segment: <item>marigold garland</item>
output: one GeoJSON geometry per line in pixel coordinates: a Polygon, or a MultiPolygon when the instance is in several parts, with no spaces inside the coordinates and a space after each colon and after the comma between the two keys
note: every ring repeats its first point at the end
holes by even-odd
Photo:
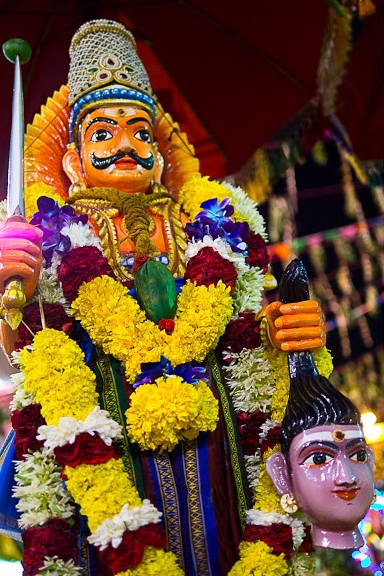
{"type": "Polygon", "coordinates": [[[109,277],[103,276],[83,285],[79,290],[79,296],[72,304],[71,311],[75,318],[81,322],[95,344],[101,346],[105,352],[124,362],[128,380],[133,383],[142,363],[159,361],[161,356],[167,357],[173,366],[194,360],[202,362],[209,351],[216,346],[219,338],[223,333],[232,313],[232,299],[227,288],[220,280],[216,286],[196,286],[188,280],[178,297],[178,308],[175,318],[175,327],[173,333],[169,335],[155,324],[148,320],[136,301],[128,295],[128,289],[109,277]]]}
{"type": "Polygon", "coordinates": [[[216,423],[218,419],[218,402],[215,398],[205,382],[201,381],[197,385],[185,383],[179,376],[171,376],[167,378],[158,378],[154,384],[140,386],[130,397],[131,406],[126,412],[127,420],[127,428],[131,441],[139,444],[140,448],[144,450],[160,448],[160,450],[172,450],[180,440],[191,440],[197,437],[201,431],[213,431],[216,427],[216,423]]]}
{"type": "Polygon", "coordinates": [[[62,332],[47,328],[35,335],[32,354],[26,347],[20,353],[20,365],[25,377],[24,390],[33,394],[37,403],[40,403],[42,407],[41,412],[48,425],[57,425],[61,416],[67,416],[84,421],[98,402],[98,398],[95,388],[95,376],[89,368],[84,364],[84,355],[75,342],[71,340],[62,332]]]}
{"type": "Polygon", "coordinates": [[[175,556],[170,553],[148,546],[145,551],[143,560],[139,566],[117,574],[116,576],[183,576],[184,572],[176,563],[174,560],[175,556]]]}
{"type": "Polygon", "coordinates": [[[90,530],[94,532],[104,520],[112,518],[119,513],[124,504],[128,503],[129,507],[137,507],[141,505],[141,500],[136,489],[129,480],[121,460],[112,459],[104,464],[96,465],[80,464],[77,468],[66,467],[64,471],[67,487],[74,499],[80,506],[81,513],[87,517],[90,530]]]}
{"type": "Polygon", "coordinates": [[[240,559],[229,572],[227,576],[283,576],[287,574],[288,570],[288,566],[283,553],[278,556],[274,555],[271,547],[259,540],[257,543],[241,542],[239,547],[240,559]]]}

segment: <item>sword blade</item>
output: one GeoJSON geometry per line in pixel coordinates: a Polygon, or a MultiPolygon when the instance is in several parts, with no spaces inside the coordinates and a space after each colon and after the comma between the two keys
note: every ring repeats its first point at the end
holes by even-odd
{"type": "Polygon", "coordinates": [[[24,165],[23,161],[24,157],[24,110],[20,61],[19,56],[16,56],[14,72],[14,82],[12,108],[12,119],[8,174],[7,201],[7,216],[9,217],[15,214],[25,215],[24,196],[24,165]]]}

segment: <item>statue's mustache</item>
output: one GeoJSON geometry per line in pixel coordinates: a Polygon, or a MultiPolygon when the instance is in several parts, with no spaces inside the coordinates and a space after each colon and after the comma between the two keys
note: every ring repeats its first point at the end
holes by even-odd
{"type": "Polygon", "coordinates": [[[93,152],[91,155],[91,162],[94,168],[99,170],[103,170],[107,168],[119,160],[126,156],[130,157],[147,170],[151,170],[154,165],[154,157],[151,152],[148,158],[143,158],[138,156],[135,152],[131,151],[129,152],[120,152],[113,155],[109,157],[103,158],[98,158],[93,152]]]}

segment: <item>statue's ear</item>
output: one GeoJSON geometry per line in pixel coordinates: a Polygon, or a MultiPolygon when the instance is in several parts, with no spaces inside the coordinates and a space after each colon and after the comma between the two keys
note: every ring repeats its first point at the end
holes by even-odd
{"type": "Polygon", "coordinates": [[[83,182],[85,182],[85,176],[83,171],[79,154],[76,148],[71,146],[66,152],[63,157],[62,163],[64,171],[70,180],[72,184],[83,182]]]}
{"type": "Polygon", "coordinates": [[[269,457],[266,462],[266,468],[267,472],[271,478],[277,491],[280,496],[287,494],[292,493],[292,488],[290,476],[288,466],[284,456],[281,452],[276,452],[269,457]]]}
{"type": "Polygon", "coordinates": [[[157,145],[155,142],[154,147],[155,164],[154,173],[154,182],[157,184],[161,184],[161,180],[164,167],[164,160],[157,147],[157,145]]]}

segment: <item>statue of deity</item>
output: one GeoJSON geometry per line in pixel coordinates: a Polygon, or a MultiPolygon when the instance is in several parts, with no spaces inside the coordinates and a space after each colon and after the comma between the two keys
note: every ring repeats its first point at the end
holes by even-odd
{"type": "Polygon", "coordinates": [[[123,576],[151,574],[206,576],[247,574],[263,565],[266,574],[288,574],[290,559],[301,547],[306,529],[299,519],[294,525],[263,496],[266,476],[262,457],[277,441],[281,418],[282,372],[286,371],[286,352],[311,349],[329,374],[322,313],[316,302],[276,303],[262,308],[263,289],[269,279],[265,226],[256,206],[241,189],[202,177],[191,143],[157,101],[130,32],[117,22],[100,20],[84,23],[71,41],[69,83],[53,96],[28,128],[25,141],[25,171],[27,220],[11,217],[0,231],[0,289],[14,276],[22,278],[27,302],[23,322],[15,332],[2,321],[2,346],[20,368],[11,414],[14,431],[4,447],[1,475],[3,482],[0,517],[3,527],[17,539],[22,531],[25,575],[54,573],[123,576]],[[284,553],[268,544],[277,522],[291,533],[284,553]],[[5,495],[13,475],[12,460],[16,460],[16,511],[5,495]]]}

